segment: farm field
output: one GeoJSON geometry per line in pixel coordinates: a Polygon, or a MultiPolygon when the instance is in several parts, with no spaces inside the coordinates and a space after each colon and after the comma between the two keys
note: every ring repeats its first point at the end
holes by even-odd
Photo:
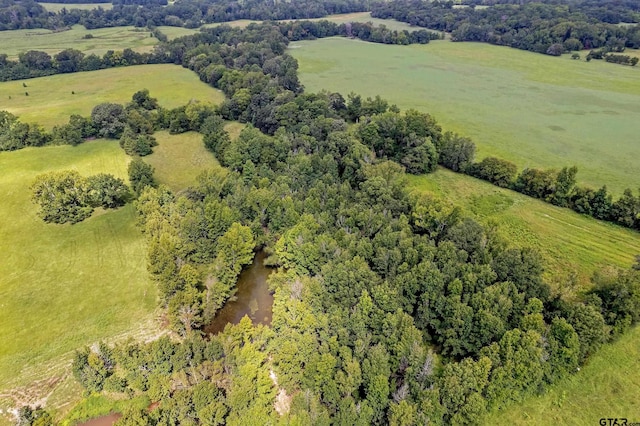
{"type": "MultiPolygon", "coordinates": [[[[38,387],[52,391],[47,406],[57,408],[75,399],[82,391],[74,378],[68,376],[68,364],[73,350],[96,341],[130,336],[146,338],[159,332],[155,321],[156,291],[146,272],[146,249],[144,238],[135,226],[135,208],[130,204],[118,210],[102,212],[76,225],[47,225],[38,218],[28,188],[36,175],[52,170],[75,169],[85,176],[106,171],[126,180],[126,169],[129,159],[115,141],[96,140],[73,147],[66,146],[25,149],[9,153],[0,153],[0,169],[5,172],[0,180],[0,192],[8,202],[0,206],[0,212],[10,226],[0,228],[0,249],[5,253],[14,253],[0,262],[0,298],[17,302],[0,306],[0,339],[14,344],[0,348],[0,408],[9,403],[13,387],[18,387],[53,375],[61,381],[38,387]],[[38,235],[36,239],[26,240],[22,237],[27,233],[38,235]]],[[[197,175],[208,168],[219,166],[213,155],[204,148],[201,135],[191,132],[175,136],[163,131],[155,134],[159,144],[144,160],[155,167],[155,175],[159,182],[178,192],[193,184],[197,175]]],[[[0,415],[0,426],[6,420],[0,415]]]]}
{"type": "Polygon", "coordinates": [[[127,103],[136,91],[146,88],[150,90],[150,95],[158,99],[161,105],[167,108],[173,108],[184,105],[192,99],[205,100],[215,103],[220,102],[225,98],[221,92],[200,81],[195,73],[178,65],[160,64],[117,68],[70,74],[63,74],[32,79],[6,82],[0,83],[0,110],[6,110],[18,116],[25,122],[35,122],[49,129],[58,124],[65,124],[71,114],[90,115],[92,108],[99,103],[108,102],[127,103]],[[30,96],[24,95],[27,90],[30,96]]]}
{"type": "Polygon", "coordinates": [[[74,9],[87,10],[91,10],[99,8],[109,10],[113,8],[112,3],[83,3],[71,4],[55,3],[37,2],[42,6],[49,12],[58,12],[65,8],[68,10],[74,9]]]}
{"type": "MultiPolygon", "coordinates": [[[[71,29],[57,32],[44,29],[30,29],[6,31],[0,31],[0,52],[8,55],[10,59],[15,59],[21,53],[30,50],[46,51],[51,56],[67,48],[73,48],[81,51],[87,55],[92,53],[101,56],[109,50],[121,50],[129,48],[139,52],[150,51],[159,41],[155,38],[150,36],[149,30],[130,26],[107,28],[88,30],[82,25],[74,25],[71,29]],[[89,33],[94,38],[84,39],[89,33]]],[[[68,9],[72,5],[66,5],[68,9]]]]}
{"type": "Polygon", "coordinates": [[[640,128],[640,69],[595,61],[575,61],[565,57],[558,58],[502,47],[471,43],[433,42],[427,45],[396,46],[368,43],[342,38],[325,39],[291,43],[289,52],[300,61],[300,79],[308,91],[329,90],[342,92],[345,96],[351,91],[367,96],[380,95],[404,109],[413,108],[432,113],[444,128],[471,137],[479,147],[478,158],[491,155],[514,161],[520,168],[577,166],[579,183],[597,187],[605,184],[616,194],[620,194],[625,187],[637,188],[637,172],[640,168],[640,147],[637,136],[640,128]]]}
{"type": "Polygon", "coordinates": [[[485,224],[493,221],[498,223],[501,235],[512,244],[533,247],[542,253],[546,265],[546,280],[555,288],[570,291],[572,285],[587,286],[594,271],[607,266],[630,267],[634,261],[634,256],[640,252],[640,235],[636,232],[563,209],[507,189],[500,188],[478,179],[439,168],[434,174],[419,176],[409,175],[411,191],[430,193],[443,198],[455,205],[460,206],[465,214],[485,224]]]}
{"type": "MultiPolygon", "coordinates": [[[[38,174],[55,170],[75,169],[84,176],[104,172],[126,179],[128,159],[116,141],[95,140],[76,146],[55,146],[0,153],[0,192],[3,201],[0,205],[0,214],[3,219],[0,230],[0,309],[0,391],[2,397],[15,396],[18,392],[8,392],[9,388],[62,373],[69,360],[73,350],[99,340],[130,333],[138,333],[143,324],[153,323],[153,314],[156,307],[156,290],[146,271],[146,252],[144,238],[135,225],[135,210],[131,204],[116,210],[96,211],[92,217],[74,225],[45,224],[37,215],[37,209],[30,199],[30,186],[38,174]]],[[[142,330],[153,334],[156,330],[142,330]]]]}
{"type": "Polygon", "coordinates": [[[485,425],[598,425],[601,418],[618,417],[628,418],[628,423],[637,422],[640,417],[638,402],[640,395],[640,378],[638,374],[640,370],[640,328],[636,327],[624,335],[619,340],[600,349],[578,373],[550,387],[544,395],[527,398],[522,404],[515,404],[503,411],[492,412],[485,420],[485,425]]]}
{"type": "Polygon", "coordinates": [[[172,135],[165,131],[154,133],[159,145],[153,148],[154,153],[142,159],[155,168],[154,175],[159,183],[167,185],[172,191],[177,192],[185,189],[196,182],[196,177],[205,170],[216,167],[220,167],[213,154],[205,148],[201,134],[194,132],[189,132],[178,135],[172,135]]]}

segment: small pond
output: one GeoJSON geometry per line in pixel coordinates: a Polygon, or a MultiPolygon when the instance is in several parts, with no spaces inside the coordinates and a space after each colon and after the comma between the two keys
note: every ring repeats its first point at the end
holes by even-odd
{"type": "Polygon", "coordinates": [[[227,301],[223,307],[217,313],[212,322],[204,327],[205,334],[216,334],[222,331],[227,324],[237,324],[246,314],[251,320],[254,325],[258,324],[271,325],[273,297],[268,288],[267,279],[273,268],[264,265],[264,261],[267,256],[264,251],[258,251],[255,256],[252,264],[244,268],[238,279],[235,297],[227,301]]]}

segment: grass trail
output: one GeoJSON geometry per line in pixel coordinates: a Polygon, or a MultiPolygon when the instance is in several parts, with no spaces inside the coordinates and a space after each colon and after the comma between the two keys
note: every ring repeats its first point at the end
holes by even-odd
{"type": "Polygon", "coordinates": [[[497,222],[502,236],[511,244],[533,247],[542,253],[546,267],[545,277],[555,289],[571,292],[573,286],[587,287],[594,271],[607,266],[629,267],[633,264],[635,255],[640,253],[640,233],[578,214],[568,209],[559,208],[516,192],[500,188],[480,180],[440,168],[436,173],[422,176],[409,176],[412,191],[434,193],[461,207],[465,213],[485,224],[491,221],[497,222]]]}
{"type": "Polygon", "coordinates": [[[167,185],[172,191],[177,192],[185,189],[189,186],[194,184],[198,175],[205,170],[216,167],[220,167],[213,154],[204,147],[201,134],[194,132],[190,132],[178,135],[171,135],[165,131],[154,133],[159,145],[153,148],[153,154],[142,159],[156,168],[154,174],[159,183],[167,185]]]}

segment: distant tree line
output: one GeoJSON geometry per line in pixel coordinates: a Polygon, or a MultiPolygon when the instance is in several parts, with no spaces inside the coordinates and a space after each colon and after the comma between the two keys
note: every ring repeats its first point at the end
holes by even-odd
{"type": "Polygon", "coordinates": [[[58,29],[77,24],[83,25],[89,29],[130,25],[141,27],[151,27],[163,25],[197,28],[206,23],[225,22],[241,19],[260,20],[275,20],[320,18],[332,14],[360,12],[368,9],[369,0],[329,0],[320,2],[315,0],[275,1],[253,0],[240,1],[230,0],[180,0],[168,5],[166,0],[117,0],[113,2],[114,6],[108,10],[100,8],[91,10],[65,9],[57,13],[49,12],[33,0],[0,0],[0,30],[41,28],[58,29]]]}
{"type": "Polygon", "coordinates": [[[491,7],[481,8],[470,7],[454,8],[452,2],[438,1],[430,2],[415,0],[393,0],[372,5],[372,16],[385,19],[391,18],[418,26],[449,32],[453,41],[475,41],[508,46],[520,49],[553,55],[585,49],[604,49],[608,51],[620,52],[627,48],[640,48],[640,26],[622,26],[614,25],[621,21],[628,22],[640,22],[640,17],[637,2],[616,2],[572,1],[567,3],[552,1],[534,1],[514,2],[504,1],[488,2],[491,7]]]}
{"type": "MultiPolygon", "coordinates": [[[[138,53],[129,48],[119,51],[108,50],[102,57],[95,54],[87,55],[73,48],[68,48],[52,56],[45,52],[32,50],[19,54],[18,60],[10,60],[6,54],[0,54],[0,81],[6,81],[31,78],[63,73],[90,71],[122,66],[164,63],[181,63],[180,53],[175,50],[180,43],[169,42],[164,34],[156,29],[151,33],[164,43],[149,53],[138,53]]],[[[352,37],[371,42],[389,44],[425,44],[434,39],[439,39],[439,35],[433,32],[424,30],[416,31],[401,31],[391,30],[383,26],[375,26],[370,23],[356,23],[338,24],[326,21],[315,22],[302,21],[296,22],[272,24],[282,33],[277,42],[281,42],[282,35],[286,35],[287,39],[293,41],[338,36],[352,37]]],[[[215,40],[215,35],[211,37],[211,40],[215,40]]]]}

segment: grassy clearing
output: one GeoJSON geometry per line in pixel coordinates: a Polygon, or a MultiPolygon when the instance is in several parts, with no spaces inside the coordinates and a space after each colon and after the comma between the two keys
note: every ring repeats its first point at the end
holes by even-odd
{"type": "Polygon", "coordinates": [[[174,192],[180,191],[194,184],[196,177],[202,172],[219,165],[213,154],[204,147],[201,134],[194,132],[190,132],[178,135],[172,135],[165,131],[154,133],[159,145],[155,147],[152,155],[145,157],[144,161],[152,165],[155,169],[154,175],[160,183],[167,185],[174,192]]]}
{"type": "Polygon", "coordinates": [[[528,398],[521,404],[514,405],[505,411],[492,413],[486,420],[486,425],[598,425],[601,418],[628,418],[629,423],[640,421],[640,411],[638,404],[640,397],[640,383],[638,375],[640,368],[640,327],[636,327],[617,341],[604,347],[590,359],[589,363],[577,374],[553,386],[542,396],[528,398]]]}
{"type": "Polygon", "coordinates": [[[156,28],[167,36],[170,41],[176,38],[188,35],[191,35],[199,32],[199,29],[194,29],[181,27],[165,26],[160,26],[156,28]]]}
{"type": "Polygon", "coordinates": [[[168,108],[178,107],[193,99],[218,103],[224,99],[224,94],[200,81],[194,72],[176,65],[162,64],[160,65],[144,65],[70,74],[66,74],[23,80],[0,83],[1,102],[0,107],[20,117],[22,121],[38,123],[47,128],[66,123],[71,114],[90,115],[92,108],[99,103],[108,102],[127,103],[136,91],[145,88],[149,89],[151,96],[158,98],[161,105],[168,108]],[[27,90],[30,96],[24,95],[27,90]],[[25,89],[23,83],[28,84],[25,89]]]}
{"type": "Polygon", "coordinates": [[[640,69],[595,61],[574,61],[567,57],[558,58],[502,47],[472,43],[433,42],[427,45],[390,46],[340,38],[292,43],[290,53],[299,60],[301,81],[310,92],[325,89],[348,93],[352,91],[367,96],[380,95],[403,108],[413,108],[432,113],[445,128],[472,137],[479,148],[479,157],[494,155],[516,162],[519,167],[559,167],[575,164],[579,169],[578,179],[582,183],[596,187],[605,184],[618,195],[625,187],[637,187],[637,172],[640,168],[640,147],[637,142],[640,129],[640,69]]]}
{"type": "Polygon", "coordinates": [[[383,25],[392,30],[403,31],[401,30],[415,31],[423,28],[412,26],[406,23],[391,19],[386,19],[372,18],[370,12],[355,12],[357,13],[338,14],[320,18],[308,19],[311,21],[317,21],[326,20],[340,24],[344,23],[353,22],[365,23],[370,22],[376,26],[383,25]]]}
{"type": "Polygon", "coordinates": [[[115,141],[96,140],[74,147],[66,146],[48,147],[0,153],[0,192],[3,201],[0,205],[0,216],[4,219],[0,228],[0,302],[0,380],[0,395],[6,389],[23,385],[37,379],[47,378],[64,370],[72,350],[100,339],[105,339],[135,329],[151,318],[156,305],[156,289],[147,276],[144,238],[135,226],[135,212],[132,204],[113,211],[103,211],[76,225],[60,225],[46,224],[36,216],[36,208],[30,200],[29,187],[37,175],[52,170],[76,169],[83,175],[105,172],[125,178],[128,159],[115,141]]]}
{"type": "Polygon", "coordinates": [[[105,10],[109,10],[113,8],[113,5],[110,3],[87,3],[69,4],[55,3],[37,2],[42,6],[48,11],[56,13],[66,8],[68,10],[74,9],[87,10],[91,10],[101,8],[105,10]]]}
{"type": "Polygon", "coordinates": [[[461,207],[464,213],[486,224],[490,221],[499,223],[499,231],[506,240],[512,244],[533,247],[540,251],[545,259],[546,269],[546,278],[556,290],[573,291],[572,286],[587,286],[594,271],[610,265],[628,268],[633,264],[634,256],[640,253],[640,235],[633,231],[577,214],[567,209],[562,209],[515,192],[497,187],[483,181],[440,168],[436,173],[422,176],[410,176],[411,187],[413,191],[434,193],[461,207]]]}
{"type": "Polygon", "coordinates": [[[94,53],[101,56],[109,50],[121,50],[128,48],[141,52],[148,51],[158,43],[157,39],[151,36],[148,30],[129,26],[88,30],[83,25],[74,25],[71,29],[64,31],[54,31],[42,29],[30,29],[7,31],[0,32],[0,53],[4,53],[14,60],[20,53],[32,50],[45,51],[52,56],[64,49],[73,48],[88,54],[94,53]],[[94,37],[86,40],[84,37],[90,34],[94,37]]]}

